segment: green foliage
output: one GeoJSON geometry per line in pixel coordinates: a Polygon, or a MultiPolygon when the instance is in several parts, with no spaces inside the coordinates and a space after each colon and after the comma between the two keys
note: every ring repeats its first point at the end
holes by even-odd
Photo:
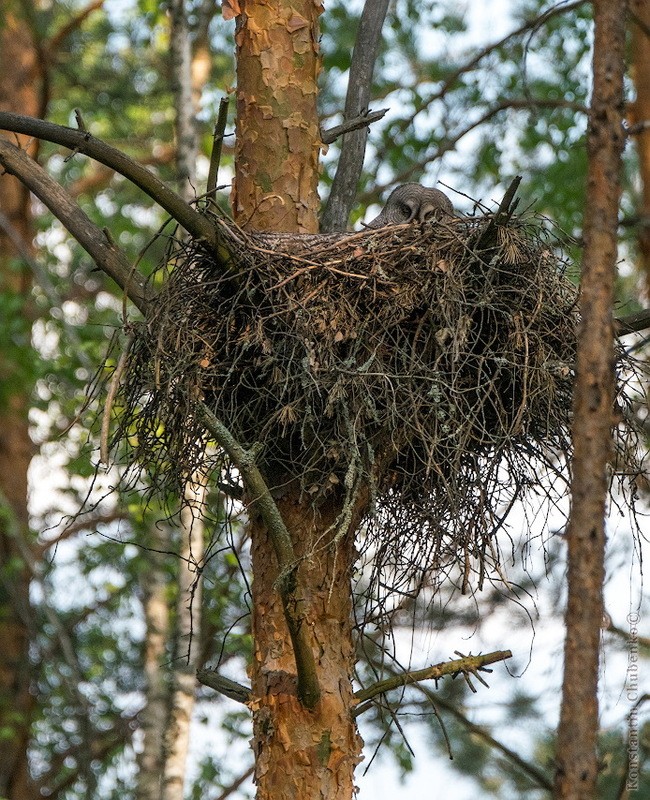
{"type": "MultiPolygon", "coordinates": [[[[152,531],[166,525],[171,549],[163,560],[170,609],[175,609],[179,543],[175,508],[142,508],[143,484],[119,499],[108,495],[116,474],[96,474],[98,410],[85,410],[86,387],[102,361],[110,337],[124,325],[121,296],[51,216],[38,209],[38,260],[48,280],[36,279],[27,317],[23,298],[4,289],[0,297],[0,405],[14,392],[31,392],[38,461],[47,465],[45,485],[34,489],[33,525],[44,540],[61,531],[60,519],[85,504],[91,514],[114,514],[113,523],[98,523],[45,554],[42,585],[34,594],[36,636],[32,648],[37,709],[30,752],[35,774],[63,800],[92,796],[105,800],[134,798],[132,736],[142,702],[143,578],[152,567],[152,531]],[[90,740],[104,748],[91,765],[83,756],[90,740]],[[66,656],[66,636],[76,659],[66,656]]],[[[432,185],[441,177],[459,191],[491,205],[516,173],[523,175],[523,200],[556,221],[564,231],[579,238],[584,204],[586,107],[589,93],[590,4],[559,14],[490,50],[470,69],[463,69],[491,39],[477,42],[471,19],[454,0],[401,0],[391,5],[381,54],[375,73],[372,109],[390,108],[386,118],[373,126],[354,221],[396,181],[421,179],[432,185]]],[[[140,0],[92,13],[66,37],[49,61],[48,119],[74,126],[74,108],[80,109],[88,128],[173,182],[173,122],[167,25],[163,3],[140,0]]],[[[169,230],[150,243],[165,218],[138,190],[79,155],[68,159],[60,148],[43,144],[39,161],[73,194],[96,225],[106,228],[144,273],[150,275],[165,249],[169,230]]],[[[243,677],[250,652],[246,547],[240,531],[225,528],[220,497],[211,496],[204,572],[204,647],[208,663],[243,677]]],[[[458,773],[472,777],[485,797],[532,799],[541,796],[528,777],[453,717],[441,710],[458,773]]],[[[415,767],[400,727],[409,735],[419,721],[435,756],[447,759],[447,741],[430,705],[414,690],[406,692],[399,718],[377,708],[361,719],[369,755],[380,746],[403,774],[415,767]]],[[[322,18],[321,113],[327,125],[340,121],[360,4],[331,0],[322,18]]],[[[417,619],[425,630],[476,633],[504,608],[504,593],[486,590],[470,608],[452,595],[403,616],[404,631],[417,619]]],[[[528,759],[548,771],[553,749],[541,699],[517,685],[490,732],[497,739],[512,725],[531,732],[528,759]]],[[[238,709],[220,716],[226,751],[202,758],[189,798],[216,796],[238,776],[226,749],[250,735],[248,713],[238,709]]],[[[200,135],[203,157],[209,153],[218,99],[234,83],[232,29],[218,17],[211,27],[213,83],[204,92],[200,135]]],[[[602,798],[615,798],[625,764],[625,730],[604,732],[601,747],[606,767],[601,777],[602,798]]],[[[81,4],[56,0],[36,5],[30,22],[42,41],[61,31],[81,4]]],[[[357,675],[363,685],[375,680],[387,663],[384,649],[364,644],[357,675]]],[[[511,29],[548,7],[546,0],[513,0],[511,29]]],[[[213,692],[201,690],[198,719],[207,730],[223,707],[213,692]]],[[[444,681],[441,696],[471,716],[464,683],[444,681]]],[[[634,215],[636,186],[633,148],[627,148],[628,174],[623,205],[627,216],[634,215]]],[[[323,160],[322,196],[331,184],[340,145],[337,141],[323,160]]],[[[634,271],[619,281],[623,300],[629,301],[637,279],[634,271]]],[[[204,4],[192,2],[191,28],[197,36],[204,4]]],[[[523,595],[535,592],[533,583],[525,573],[518,582],[523,595]]],[[[625,243],[633,254],[635,227],[625,229],[625,243]]],[[[648,725],[641,729],[643,758],[648,758],[648,725]]],[[[456,206],[471,212],[472,202],[458,195],[456,206]]],[[[5,571],[25,568],[17,561],[2,565],[5,571]]],[[[647,774],[638,796],[650,796],[647,774]]],[[[10,269],[26,269],[18,260],[10,269]]]]}

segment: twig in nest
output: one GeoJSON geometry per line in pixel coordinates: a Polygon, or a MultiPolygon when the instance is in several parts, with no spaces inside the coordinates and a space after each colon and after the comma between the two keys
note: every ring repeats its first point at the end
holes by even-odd
{"type": "Polygon", "coordinates": [[[218,180],[218,174],[221,157],[222,147],[227,119],[229,101],[229,97],[227,96],[220,99],[218,116],[213,135],[213,146],[211,155],[208,175],[206,196],[208,204],[215,203],[218,180]]]}
{"type": "Polygon", "coordinates": [[[100,462],[109,467],[109,443],[110,421],[111,413],[113,405],[128,359],[133,337],[129,336],[126,341],[124,347],[110,381],[108,388],[106,400],[102,418],[100,441],[100,462]]]}

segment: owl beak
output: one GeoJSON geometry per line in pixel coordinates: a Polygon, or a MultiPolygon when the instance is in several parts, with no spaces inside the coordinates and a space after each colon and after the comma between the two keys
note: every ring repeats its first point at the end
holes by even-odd
{"type": "Polygon", "coordinates": [[[426,203],[421,206],[419,210],[418,221],[421,223],[425,222],[436,210],[436,206],[431,203],[426,203]]]}

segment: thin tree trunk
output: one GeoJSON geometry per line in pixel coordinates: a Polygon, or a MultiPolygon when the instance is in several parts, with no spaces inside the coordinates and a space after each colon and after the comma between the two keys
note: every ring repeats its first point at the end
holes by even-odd
{"type": "MultiPolygon", "coordinates": [[[[644,123],[650,121],[650,0],[632,0],[631,9],[635,18],[632,22],[632,73],[637,97],[631,107],[631,123],[644,123]]],[[[641,266],[643,271],[646,292],[650,297],[650,128],[645,127],[635,135],[641,182],[641,196],[639,210],[640,221],[638,240],[641,266]]]]}
{"type": "Polygon", "coordinates": [[[170,0],[171,23],[170,38],[172,82],[175,110],[175,124],[177,155],[176,160],[180,195],[188,202],[194,198],[196,185],[196,159],[198,147],[192,87],[192,55],[185,0],[170,0]]]}
{"type": "Polygon", "coordinates": [[[198,570],[202,563],[204,548],[204,528],[203,515],[205,495],[205,481],[187,484],[185,502],[181,512],[181,530],[182,542],[179,567],[179,593],[176,612],[176,629],[177,643],[172,674],[172,686],[169,719],[165,736],[166,742],[162,800],[183,800],[187,757],[190,733],[190,724],[195,702],[197,659],[200,649],[202,585],[198,570]]]}
{"type": "MultiPolygon", "coordinates": [[[[22,562],[18,545],[11,533],[7,515],[0,513],[0,727],[3,731],[0,765],[0,797],[10,800],[25,800],[33,796],[28,766],[27,750],[34,699],[30,693],[29,630],[31,615],[29,596],[29,573],[25,566],[15,566],[22,562]]],[[[28,530],[27,475],[33,449],[28,428],[29,393],[32,387],[16,381],[15,365],[0,353],[0,384],[3,388],[0,409],[0,493],[10,507],[9,515],[13,516],[22,530],[28,530]]],[[[14,9],[14,3],[6,3],[0,30],[0,109],[35,115],[38,109],[37,55],[27,26],[14,9]]],[[[26,243],[32,243],[32,229],[29,193],[19,181],[9,175],[0,175],[0,196],[1,210],[18,236],[26,243]]],[[[0,290],[20,298],[27,319],[32,281],[26,269],[15,269],[16,251],[9,237],[0,229],[0,290]]],[[[34,152],[36,144],[21,136],[22,145],[34,152]]]]}
{"type": "Polygon", "coordinates": [[[564,800],[592,800],[597,796],[598,678],[600,639],[603,611],[602,585],[604,576],[605,517],[608,482],[607,469],[612,453],[614,386],[614,336],[612,306],[617,247],[617,231],[621,160],[624,141],[622,122],[625,27],[627,6],[626,0],[594,0],[595,34],[593,64],[594,84],[587,143],[589,161],[584,230],[585,245],[582,269],[581,302],[582,323],[579,335],[574,400],[572,505],[568,529],[568,597],[561,714],[557,738],[555,796],[564,800]]]}
{"type": "MultiPolygon", "coordinates": [[[[203,514],[206,490],[205,478],[195,478],[187,482],[181,516],[181,531],[182,543],[180,552],[178,598],[175,631],[176,640],[169,698],[169,705],[163,759],[162,800],[183,800],[191,722],[195,701],[197,658],[200,653],[201,637],[201,612],[202,586],[198,570],[202,562],[204,550],[204,527],[203,514]]],[[[189,203],[195,196],[198,143],[195,124],[195,105],[192,88],[192,52],[185,0],[171,0],[171,42],[174,101],[175,105],[177,150],[176,161],[181,196],[189,203]]]]}
{"type": "Polygon", "coordinates": [[[143,668],[146,683],[144,707],[139,716],[143,739],[142,749],[137,758],[138,769],[136,792],[136,800],[159,800],[161,795],[163,768],[164,736],[169,714],[168,703],[169,694],[168,669],[164,663],[169,637],[170,624],[167,580],[163,566],[163,552],[169,551],[169,528],[153,526],[151,540],[152,551],[147,553],[149,565],[142,578],[144,594],[144,612],[146,628],[144,648],[143,668]]]}

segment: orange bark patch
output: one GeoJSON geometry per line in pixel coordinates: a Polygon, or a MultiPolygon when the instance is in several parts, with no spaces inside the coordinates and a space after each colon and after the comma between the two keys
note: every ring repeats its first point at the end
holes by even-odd
{"type": "Polygon", "coordinates": [[[283,0],[271,0],[267,3],[242,2],[236,35],[238,61],[236,171],[232,200],[235,217],[242,226],[259,230],[316,232],[319,201],[317,192],[320,133],[316,107],[317,77],[320,67],[318,52],[318,18],[323,6],[306,1],[290,4],[283,0]]]}

